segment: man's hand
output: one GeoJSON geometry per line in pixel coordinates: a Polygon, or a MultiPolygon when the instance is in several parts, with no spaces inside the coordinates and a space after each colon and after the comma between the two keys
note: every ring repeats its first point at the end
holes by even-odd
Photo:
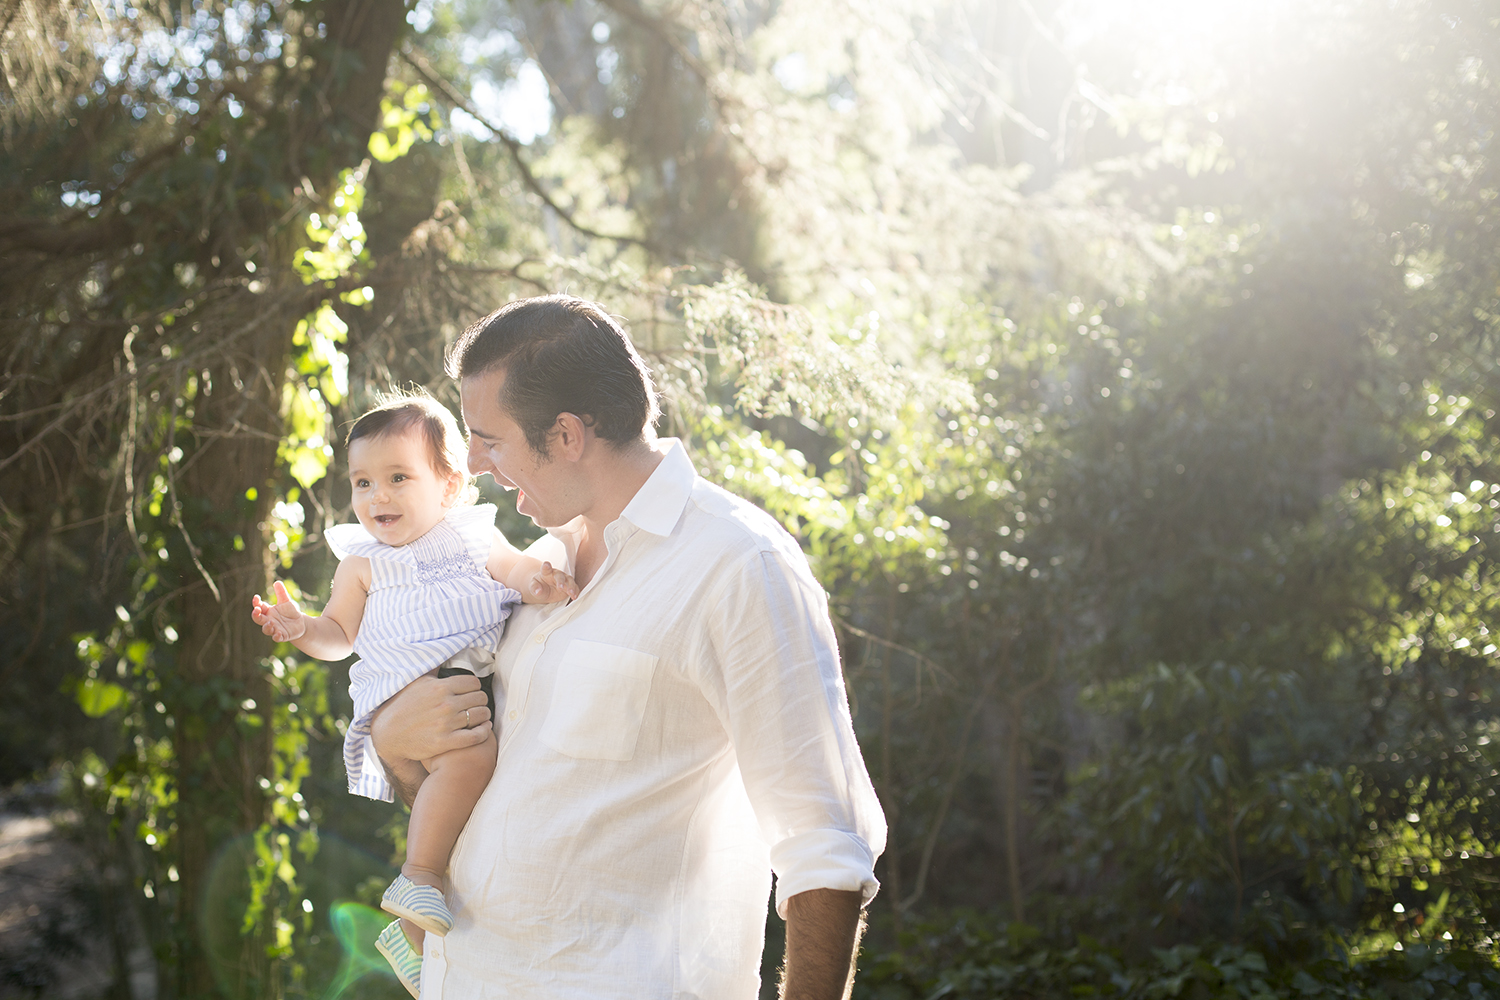
{"type": "Polygon", "coordinates": [[[854,962],[863,928],[860,892],[825,889],[815,889],[796,894],[787,900],[786,953],[780,992],[781,1000],[841,1000],[848,997],[854,978],[854,962]]]}
{"type": "Polygon", "coordinates": [[[560,569],[553,567],[550,562],[543,562],[540,570],[534,574],[528,585],[529,594],[536,599],[533,603],[549,604],[566,599],[577,599],[581,590],[572,576],[560,569]]]}
{"type": "Polygon", "coordinates": [[[307,632],[307,618],[290,596],[283,583],[278,580],[273,583],[276,600],[274,605],[265,603],[258,594],[253,596],[252,607],[252,619],[261,626],[264,633],[278,642],[294,642],[307,632]]]}
{"type": "Polygon", "coordinates": [[[490,711],[478,678],[467,673],[440,678],[433,672],[414,680],[377,709],[373,717],[371,734],[380,757],[384,760],[425,761],[448,751],[483,743],[490,724],[490,711]]]}

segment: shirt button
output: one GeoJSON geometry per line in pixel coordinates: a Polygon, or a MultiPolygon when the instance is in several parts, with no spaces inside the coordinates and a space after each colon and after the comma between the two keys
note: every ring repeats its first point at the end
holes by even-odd
{"type": "Polygon", "coordinates": [[[546,638],[546,634],[542,633],[536,634],[535,641],[539,644],[545,642],[546,638]]]}
{"type": "Polygon", "coordinates": [[[511,710],[508,715],[509,719],[513,720],[517,718],[518,712],[514,710],[511,710]]]}

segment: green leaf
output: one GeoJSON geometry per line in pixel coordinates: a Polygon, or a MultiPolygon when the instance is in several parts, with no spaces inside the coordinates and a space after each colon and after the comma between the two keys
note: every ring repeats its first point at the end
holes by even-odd
{"type": "Polygon", "coordinates": [[[95,678],[86,678],[79,686],[76,697],[78,705],[85,714],[93,718],[99,718],[122,706],[126,702],[127,691],[119,685],[95,678]]]}
{"type": "Polygon", "coordinates": [[[1314,996],[1325,991],[1323,985],[1305,971],[1300,969],[1293,978],[1292,984],[1303,996],[1314,996]]]}

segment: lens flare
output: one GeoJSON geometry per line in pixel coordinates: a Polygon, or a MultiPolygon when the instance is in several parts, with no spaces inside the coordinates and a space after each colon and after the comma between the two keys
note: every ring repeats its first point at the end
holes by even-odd
{"type": "Polygon", "coordinates": [[[366,905],[347,901],[334,902],[330,910],[330,923],[341,946],[342,954],[339,966],[322,1000],[335,1000],[357,981],[371,972],[382,973],[394,978],[394,974],[385,959],[376,951],[374,944],[380,932],[392,920],[389,915],[366,905]]]}

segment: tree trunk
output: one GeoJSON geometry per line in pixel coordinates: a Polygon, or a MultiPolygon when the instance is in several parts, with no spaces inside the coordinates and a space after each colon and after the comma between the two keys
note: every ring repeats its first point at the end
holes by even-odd
{"type": "Polygon", "coordinates": [[[296,316],[278,316],[242,350],[220,364],[201,382],[194,422],[203,442],[181,480],[182,516],[187,535],[200,550],[208,579],[195,580],[180,601],[183,626],[178,651],[179,702],[175,747],[178,775],[177,811],[180,884],[177,933],[182,944],[179,997],[213,997],[216,978],[229,996],[256,996],[266,974],[265,932],[245,936],[238,962],[228,963],[205,947],[203,917],[210,912],[207,889],[215,853],[236,837],[255,831],[265,819],[266,794],[258,782],[271,774],[271,691],[260,662],[271,647],[249,616],[252,593],[269,593],[269,556],[263,526],[275,492],[276,450],[282,427],[280,403],[296,316]]]}
{"type": "MultiPolygon", "coordinates": [[[[200,374],[193,416],[194,448],[183,464],[178,495],[183,532],[200,571],[180,599],[181,629],[177,652],[176,726],[179,965],[164,994],[190,998],[270,996],[273,992],[267,946],[274,930],[265,919],[255,933],[206,926],[204,914],[217,911],[244,915],[244,907],[207,898],[217,856],[227,865],[254,853],[226,850],[235,839],[252,834],[266,819],[272,748],[272,691],[261,664],[271,645],[250,619],[251,594],[269,594],[271,559],[264,525],[277,491],[277,447],[283,433],[282,404],[294,329],[306,311],[303,282],[290,265],[295,247],[283,239],[260,272],[270,286],[262,295],[247,298],[239,322],[261,320],[254,331],[229,345],[216,363],[200,374]]],[[[404,5],[375,0],[330,0],[319,9],[329,44],[312,49],[319,61],[311,75],[326,106],[306,109],[300,120],[317,125],[289,138],[288,188],[305,176],[324,195],[341,170],[359,164],[377,116],[389,58],[404,23],[404,5]]]]}
{"type": "Polygon", "coordinates": [[[1020,923],[1025,919],[1023,886],[1021,868],[1021,806],[1025,791],[1024,780],[1029,771],[1029,757],[1022,735],[1022,721],[1026,703],[1025,695],[1017,693],[1009,699],[1006,727],[1005,817],[1006,839],[1007,880],[1013,921],[1020,923]]]}

